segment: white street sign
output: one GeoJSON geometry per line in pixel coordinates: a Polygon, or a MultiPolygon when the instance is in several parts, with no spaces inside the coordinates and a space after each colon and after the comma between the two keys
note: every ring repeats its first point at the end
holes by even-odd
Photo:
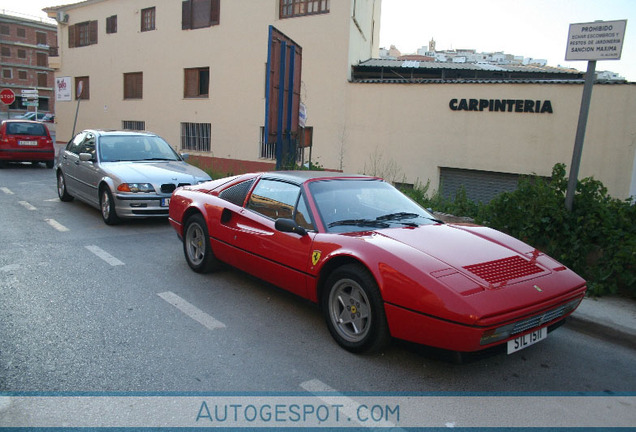
{"type": "Polygon", "coordinates": [[[627,20],[618,20],[616,21],[601,21],[586,23],[570,24],[565,59],[567,61],[574,61],[585,60],[589,61],[604,60],[620,60],[627,20]]]}

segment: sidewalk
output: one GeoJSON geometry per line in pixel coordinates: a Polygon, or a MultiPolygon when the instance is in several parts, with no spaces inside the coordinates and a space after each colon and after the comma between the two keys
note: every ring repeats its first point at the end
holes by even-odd
{"type": "Polygon", "coordinates": [[[630,299],[615,297],[602,297],[598,298],[585,298],[577,309],[568,319],[566,326],[590,335],[617,343],[631,348],[636,350],[636,301],[630,299]]]}

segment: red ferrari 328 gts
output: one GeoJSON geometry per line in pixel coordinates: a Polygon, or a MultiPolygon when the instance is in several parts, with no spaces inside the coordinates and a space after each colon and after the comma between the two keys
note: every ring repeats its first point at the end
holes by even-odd
{"type": "Polygon", "coordinates": [[[507,343],[509,354],[546,338],[549,328],[556,327],[577,308],[586,291],[586,281],[560,263],[523,242],[495,230],[470,224],[446,224],[438,220],[391,185],[380,178],[327,172],[290,171],[240,175],[177,189],[171,197],[168,219],[182,240],[186,261],[194,271],[205,272],[217,269],[221,263],[228,264],[319,304],[323,310],[327,325],[336,342],[351,352],[376,351],[386,346],[392,337],[420,344],[461,352],[472,352],[507,343]]]}

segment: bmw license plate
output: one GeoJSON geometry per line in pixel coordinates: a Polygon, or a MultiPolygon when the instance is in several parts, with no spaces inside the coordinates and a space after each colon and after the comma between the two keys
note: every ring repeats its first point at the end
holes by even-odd
{"type": "Polygon", "coordinates": [[[161,207],[165,207],[169,206],[170,200],[170,198],[162,198],[160,203],[161,207]]]}
{"type": "Polygon", "coordinates": [[[530,333],[521,336],[507,342],[507,354],[511,354],[523,349],[540,341],[547,337],[547,327],[545,327],[530,333]]]}
{"type": "Polygon", "coordinates": [[[27,141],[25,140],[20,140],[19,142],[18,140],[18,145],[23,146],[37,146],[39,142],[31,140],[27,141]]]}

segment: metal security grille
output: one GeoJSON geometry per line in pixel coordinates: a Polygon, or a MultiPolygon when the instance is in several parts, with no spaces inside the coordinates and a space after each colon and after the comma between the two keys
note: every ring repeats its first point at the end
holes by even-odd
{"type": "Polygon", "coordinates": [[[512,174],[495,172],[450,168],[441,167],[440,170],[440,189],[442,194],[445,198],[454,199],[461,188],[465,190],[467,198],[475,202],[480,202],[487,203],[500,193],[505,192],[510,192],[516,190],[520,176],[516,174],[512,174]]]}
{"type": "Polygon", "coordinates": [[[285,18],[315,14],[325,13],[329,13],[330,0],[280,0],[280,19],[285,18]]]}
{"type": "Polygon", "coordinates": [[[141,131],[145,130],[145,121],[139,121],[123,120],[122,123],[122,128],[125,130],[132,130],[141,131]]]}
{"type": "Polygon", "coordinates": [[[209,152],[211,148],[211,123],[181,123],[181,148],[184,150],[188,150],[204,152],[209,152]]]}

